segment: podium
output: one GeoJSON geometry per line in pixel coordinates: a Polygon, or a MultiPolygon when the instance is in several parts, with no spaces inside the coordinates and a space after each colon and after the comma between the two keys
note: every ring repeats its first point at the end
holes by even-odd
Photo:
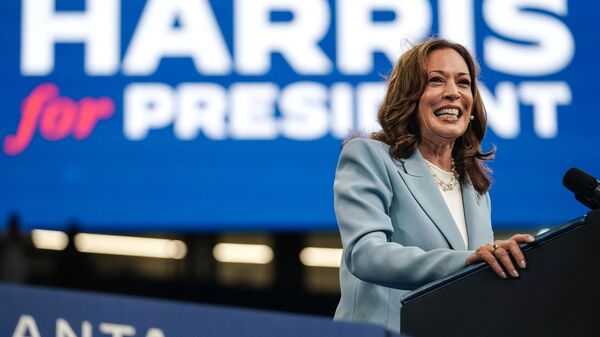
{"type": "Polygon", "coordinates": [[[486,263],[471,266],[457,273],[427,285],[405,295],[401,312],[401,333],[416,337],[443,336],[486,336],[600,336],[600,210],[595,210],[580,218],[555,228],[537,237],[535,242],[522,246],[527,262],[527,269],[519,270],[520,278],[500,279],[486,263]]]}

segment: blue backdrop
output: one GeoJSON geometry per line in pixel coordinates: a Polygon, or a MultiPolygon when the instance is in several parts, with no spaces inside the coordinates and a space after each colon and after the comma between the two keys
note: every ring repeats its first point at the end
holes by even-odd
{"type": "Polygon", "coordinates": [[[484,148],[498,147],[492,191],[494,228],[553,225],[580,215],[585,211],[561,185],[562,174],[573,165],[599,176],[600,155],[595,149],[597,124],[594,83],[600,72],[594,61],[599,50],[594,27],[600,5],[590,1],[483,0],[397,1],[382,0],[308,1],[238,0],[232,1],[84,0],[13,0],[0,3],[0,64],[2,109],[0,113],[0,216],[17,212],[27,226],[61,228],[74,219],[87,230],[336,229],[331,190],[341,141],[350,130],[370,131],[391,63],[411,42],[438,35],[466,44],[481,62],[483,91],[490,121],[484,148]]]}

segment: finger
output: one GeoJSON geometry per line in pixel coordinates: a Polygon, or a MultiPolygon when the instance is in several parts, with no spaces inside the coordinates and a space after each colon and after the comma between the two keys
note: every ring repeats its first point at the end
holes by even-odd
{"type": "Polygon", "coordinates": [[[508,277],[507,276],[503,269],[496,258],[492,253],[492,252],[486,249],[481,249],[483,250],[479,253],[481,257],[501,278],[505,279],[508,277]]]}
{"type": "Polygon", "coordinates": [[[520,247],[515,240],[508,240],[506,246],[504,246],[505,249],[509,248],[508,249],[513,258],[522,269],[526,268],[526,261],[523,253],[520,247]]]}
{"type": "Polygon", "coordinates": [[[511,276],[515,277],[519,277],[519,275],[515,268],[509,255],[506,249],[502,247],[498,247],[494,252],[494,254],[498,261],[500,261],[504,267],[509,273],[511,276]]]}
{"type": "Polygon", "coordinates": [[[471,265],[477,262],[482,261],[482,259],[479,253],[476,251],[467,258],[466,263],[467,265],[471,265]]]}
{"type": "Polygon", "coordinates": [[[535,241],[535,239],[532,235],[526,234],[516,234],[512,236],[511,239],[516,241],[517,242],[529,243],[535,241]]]}
{"type": "Polygon", "coordinates": [[[474,253],[472,253],[467,259],[465,264],[470,265],[481,261],[486,262],[483,257],[483,252],[488,251],[488,252],[492,249],[492,245],[490,244],[487,244],[479,246],[474,253]]]}

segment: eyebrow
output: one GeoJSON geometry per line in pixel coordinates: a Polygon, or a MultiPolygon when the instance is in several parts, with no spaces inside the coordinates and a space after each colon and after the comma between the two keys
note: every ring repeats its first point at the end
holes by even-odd
{"type": "MultiPolygon", "coordinates": [[[[440,70],[432,70],[427,73],[441,73],[443,75],[447,75],[448,73],[444,71],[440,70]]],[[[460,72],[456,74],[459,76],[463,76],[465,75],[470,77],[470,73],[460,72]]]]}

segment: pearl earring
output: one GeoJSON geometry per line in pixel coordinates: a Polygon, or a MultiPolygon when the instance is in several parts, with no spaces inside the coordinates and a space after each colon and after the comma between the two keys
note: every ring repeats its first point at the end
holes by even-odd
{"type": "Polygon", "coordinates": [[[472,114],[469,119],[471,120],[469,121],[473,121],[475,118],[472,114]]]}

